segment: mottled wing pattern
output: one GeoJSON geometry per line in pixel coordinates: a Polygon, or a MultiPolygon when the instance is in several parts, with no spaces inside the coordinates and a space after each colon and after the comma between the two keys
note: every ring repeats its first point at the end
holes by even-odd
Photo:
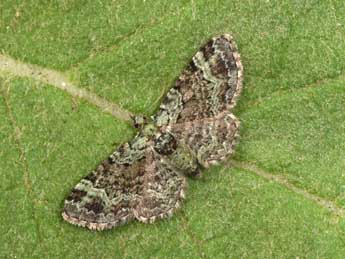
{"type": "Polygon", "coordinates": [[[212,39],[201,48],[195,55],[190,63],[177,80],[172,88],[168,91],[167,95],[160,106],[160,109],[154,119],[158,126],[172,125],[178,123],[187,122],[215,116],[224,110],[228,110],[234,106],[242,88],[243,69],[237,49],[236,45],[230,35],[222,35],[212,39]]]}
{"type": "Polygon", "coordinates": [[[93,171],[79,182],[72,191],[65,201],[63,216],[64,219],[73,224],[99,230],[106,229],[121,225],[135,218],[134,213],[134,209],[137,205],[142,193],[144,184],[144,177],[147,165],[146,160],[147,154],[151,149],[148,148],[148,140],[144,137],[139,135],[129,143],[121,145],[109,158],[104,161],[93,171]]]}
{"type": "Polygon", "coordinates": [[[178,140],[180,144],[186,144],[198,158],[199,163],[206,167],[223,159],[229,154],[233,152],[234,146],[238,137],[239,121],[230,111],[236,104],[237,99],[241,93],[243,76],[243,69],[237,49],[236,45],[230,35],[222,35],[212,39],[203,46],[196,54],[190,63],[167,94],[161,105],[158,113],[154,118],[158,126],[161,126],[161,130],[170,132],[178,140]]]}
{"type": "Polygon", "coordinates": [[[145,222],[152,222],[156,219],[171,216],[174,210],[179,207],[181,201],[184,196],[185,178],[168,165],[160,155],[154,151],[152,144],[144,136],[139,136],[131,142],[123,145],[106,160],[101,163],[96,169],[78,183],[65,201],[63,216],[64,219],[73,224],[86,227],[97,230],[109,229],[126,223],[136,218],[140,221],[145,222]]]}
{"type": "Polygon", "coordinates": [[[176,137],[180,144],[188,146],[196,156],[200,164],[201,164],[205,167],[225,159],[229,154],[233,153],[235,144],[237,143],[239,136],[239,130],[240,122],[234,115],[227,111],[224,111],[214,117],[191,121],[169,126],[165,129],[176,137]]]}
{"type": "Polygon", "coordinates": [[[99,230],[106,229],[121,225],[134,219],[150,223],[157,219],[171,216],[174,210],[179,207],[183,198],[186,184],[185,175],[197,175],[200,170],[200,164],[206,167],[223,159],[232,152],[238,137],[239,121],[230,111],[235,105],[242,88],[243,69],[235,43],[229,35],[222,35],[211,40],[197,52],[190,63],[167,94],[160,107],[159,111],[153,118],[153,124],[138,123],[138,127],[142,124],[141,132],[130,142],[122,145],[107,159],[100,164],[97,168],[79,182],[65,201],[63,218],[73,224],[99,230]]]}

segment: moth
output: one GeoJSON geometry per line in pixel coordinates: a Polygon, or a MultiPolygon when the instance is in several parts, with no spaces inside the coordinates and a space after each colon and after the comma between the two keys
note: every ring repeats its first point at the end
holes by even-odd
{"type": "Polygon", "coordinates": [[[195,177],[201,175],[201,170],[221,161],[234,151],[234,147],[239,137],[239,130],[240,122],[231,112],[241,92],[243,77],[243,68],[237,48],[235,43],[230,35],[225,34],[211,39],[197,52],[164,98],[157,113],[149,118],[138,116],[134,119],[134,125],[139,129],[137,135],[129,142],[121,145],[94,170],[77,184],[65,200],[62,216],[67,222],[94,230],[101,230],[108,229],[122,225],[136,219],[141,222],[151,223],[158,219],[170,217],[180,206],[185,197],[186,185],[186,176],[195,177]]]}

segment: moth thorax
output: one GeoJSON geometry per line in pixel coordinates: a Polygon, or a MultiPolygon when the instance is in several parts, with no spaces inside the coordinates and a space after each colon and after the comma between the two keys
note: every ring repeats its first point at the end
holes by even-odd
{"type": "Polygon", "coordinates": [[[170,133],[166,132],[165,132],[156,137],[154,141],[154,149],[160,154],[165,155],[169,155],[173,153],[176,150],[177,146],[177,142],[175,138],[170,133]]]}
{"type": "Polygon", "coordinates": [[[148,136],[153,136],[156,132],[157,131],[156,127],[152,124],[146,124],[145,126],[144,124],[143,130],[144,131],[142,131],[144,135],[150,137],[148,136]]]}

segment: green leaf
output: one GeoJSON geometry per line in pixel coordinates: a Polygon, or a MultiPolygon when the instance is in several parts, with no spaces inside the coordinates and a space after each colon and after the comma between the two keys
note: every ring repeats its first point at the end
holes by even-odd
{"type": "Polygon", "coordinates": [[[236,163],[231,167],[227,162],[204,171],[204,178],[197,180],[190,180],[184,207],[170,219],[147,225],[136,222],[109,231],[95,232],[73,226],[63,221],[61,215],[63,201],[73,186],[121,143],[131,139],[136,131],[128,124],[107,114],[87,101],[73,97],[51,85],[47,85],[28,78],[17,78],[0,71],[0,258],[297,258],[342,258],[345,253],[345,215],[343,207],[345,203],[345,117],[344,112],[345,94],[344,61],[345,6],[341,0],[236,1],[232,0],[215,1],[196,0],[184,1],[143,0],[95,1],[83,0],[45,1],[41,0],[19,1],[6,0],[0,2],[0,52],[20,61],[59,71],[69,77],[77,87],[84,89],[135,113],[151,115],[156,111],[162,98],[199,47],[211,37],[223,33],[231,33],[238,45],[245,71],[244,91],[234,113],[241,121],[241,140],[232,159],[236,163]],[[255,169],[246,169],[240,165],[245,164],[255,169]]]}

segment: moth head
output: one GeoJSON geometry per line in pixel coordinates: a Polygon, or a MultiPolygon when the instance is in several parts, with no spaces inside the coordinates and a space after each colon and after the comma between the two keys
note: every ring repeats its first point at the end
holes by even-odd
{"type": "Polygon", "coordinates": [[[131,117],[133,122],[133,126],[138,129],[143,128],[148,122],[147,117],[143,115],[135,115],[131,117]]]}

